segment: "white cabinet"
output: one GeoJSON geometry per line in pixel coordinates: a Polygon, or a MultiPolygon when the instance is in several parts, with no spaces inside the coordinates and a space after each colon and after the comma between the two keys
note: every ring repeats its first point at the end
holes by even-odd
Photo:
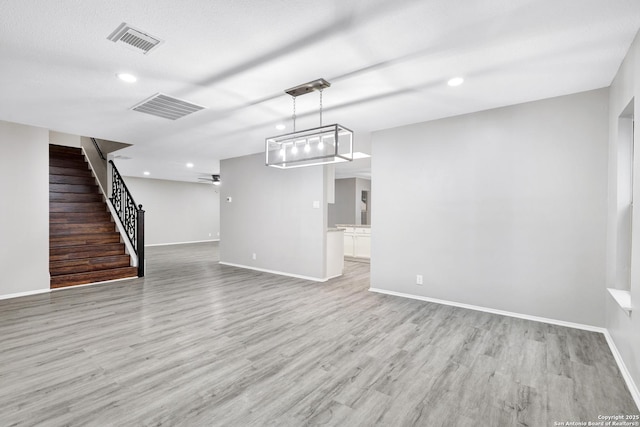
{"type": "Polygon", "coordinates": [[[349,256],[354,256],[354,237],[352,233],[346,233],[345,231],[344,238],[344,255],[349,256]]]}
{"type": "Polygon", "coordinates": [[[330,229],[327,233],[326,273],[326,277],[329,278],[337,277],[342,275],[344,265],[343,246],[343,230],[330,229]]]}
{"type": "Polygon", "coordinates": [[[344,255],[349,257],[370,258],[371,235],[371,231],[370,227],[366,227],[347,225],[338,225],[338,227],[344,228],[344,255]]]}
{"type": "Polygon", "coordinates": [[[371,238],[370,234],[360,234],[355,236],[354,241],[354,256],[364,258],[370,258],[371,254],[371,238]]]}

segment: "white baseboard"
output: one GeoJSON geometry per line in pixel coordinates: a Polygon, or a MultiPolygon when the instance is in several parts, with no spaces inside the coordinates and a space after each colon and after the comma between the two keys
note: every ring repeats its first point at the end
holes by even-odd
{"type": "Polygon", "coordinates": [[[523,314],[478,306],[433,298],[409,294],[402,293],[375,288],[370,288],[369,291],[385,294],[413,299],[445,305],[453,306],[473,310],[528,320],[546,323],[578,329],[602,333],[606,332],[605,328],[553,319],[523,314]]]}
{"type": "Polygon", "coordinates": [[[577,329],[601,333],[604,335],[606,340],[628,388],[638,408],[640,408],[640,393],[623,360],[614,342],[607,329],[605,328],[541,317],[494,309],[484,307],[427,297],[402,293],[375,288],[370,288],[368,291],[389,295],[446,305],[511,317],[551,324],[577,329]]]}
{"type": "Polygon", "coordinates": [[[10,294],[0,295],[0,300],[16,298],[26,296],[47,293],[51,290],[49,289],[42,289],[38,290],[24,292],[14,293],[10,294]]]}
{"type": "Polygon", "coordinates": [[[221,240],[219,239],[211,239],[209,240],[192,241],[176,242],[169,243],[151,244],[145,244],[145,247],[166,246],[177,245],[187,244],[198,243],[214,242],[218,242],[221,240]]]}
{"type": "Polygon", "coordinates": [[[325,282],[330,279],[328,278],[321,279],[321,278],[300,275],[273,270],[258,268],[256,267],[239,264],[224,262],[220,261],[219,264],[229,266],[258,271],[263,272],[285,276],[318,282],[325,282]]]}
{"type": "Polygon", "coordinates": [[[55,291],[62,291],[66,290],[103,284],[123,281],[135,279],[139,277],[129,277],[131,278],[126,278],[97,282],[86,284],[69,286],[58,288],[50,288],[32,291],[17,293],[10,294],[0,295],[0,300],[9,299],[27,296],[39,294],[48,293],[55,291]]]}
{"type": "Polygon", "coordinates": [[[635,383],[626,366],[619,351],[618,350],[613,339],[610,334],[608,330],[605,330],[604,335],[610,348],[613,355],[616,361],[620,371],[635,402],[636,406],[640,409],[640,391],[635,383]]]}

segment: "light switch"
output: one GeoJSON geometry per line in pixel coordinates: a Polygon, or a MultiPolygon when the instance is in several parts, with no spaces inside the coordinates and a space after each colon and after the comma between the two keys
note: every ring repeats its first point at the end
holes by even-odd
{"type": "Polygon", "coordinates": [[[313,201],[313,208],[318,209],[320,208],[320,202],[318,201],[313,201]]]}

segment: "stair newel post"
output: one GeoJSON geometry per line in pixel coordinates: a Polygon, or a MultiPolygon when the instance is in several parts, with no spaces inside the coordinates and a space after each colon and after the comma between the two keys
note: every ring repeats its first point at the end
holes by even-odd
{"type": "Polygon", "coordinates": [[[145,227],[144,229],[145,221],[145,212],[142,208],[142,205],[140,204],[137,210],[137,239],[136,243],[138,259],[138,277],[144,277],[145,271],[145,249],[144,245],[145,239],[145,227]]]}

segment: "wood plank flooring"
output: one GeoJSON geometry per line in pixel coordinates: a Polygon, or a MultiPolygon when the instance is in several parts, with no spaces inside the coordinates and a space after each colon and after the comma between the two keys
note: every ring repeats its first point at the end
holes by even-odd
{"type": "Polygon", "coordinates": [[[639,414],[602,335],[600,334],[368,292],[369,264],[347,262],[344,276],[322,284],[218,265],[215,243],[148,248],[147,277],[0,301],[0,426],[292,426],[315,425],[348,426],[552,426],[555,422],[598,421],[598,415],[639,414]]]}

